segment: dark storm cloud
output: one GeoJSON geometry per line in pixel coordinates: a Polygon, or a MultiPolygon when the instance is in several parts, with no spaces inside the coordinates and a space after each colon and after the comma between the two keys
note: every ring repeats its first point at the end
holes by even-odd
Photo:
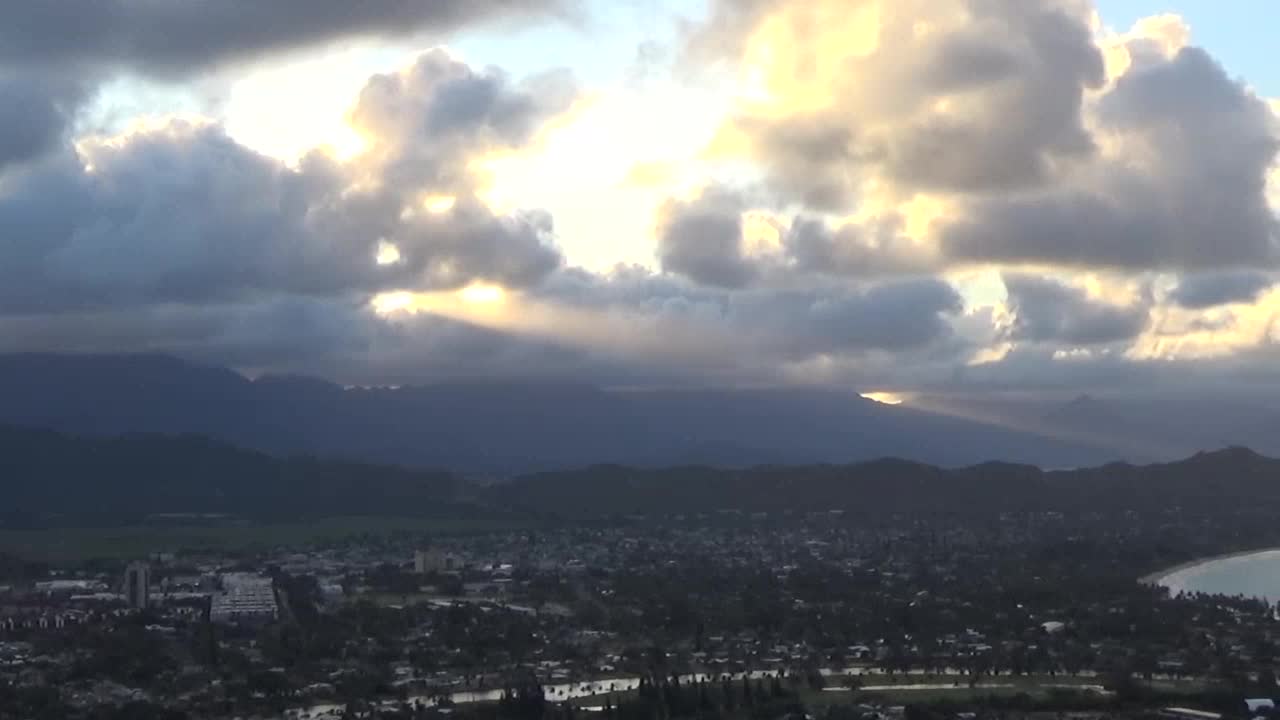
{"type": "Polygon", "coordinates": [[[1190,47],[1168,61],[1160,59],[1132,68],[1101,101],[1099,112],[1104,131],[1117,134],[1126,147],[1118,158],[1100,162],[1095,172],[1085,174],[1079,186],[1068,185],[1033,194],[990,199],[973,208],[969,218],[943,231],[944,251],[959,259],[1001,262],[1036,262],[1135,269],[1187,269],[1272,266],[1277,262],[1277,221],[1266,199],[1266,173],[1277,157],[1276,122],[1267,105],[1236,83],[1205,52],[1190,47]]]}
{"type": "Polygon", "coordinates": [[[1096,345],[1124,341],[1134,338],[1147,327],[1150,317],[1149,308],[1143,305],[1121,306],[1092,300],[1081,290],[1042,277],[1005,273],[1003,280],[1008,292],[1008,307],[1014,318],[1010,334],[1011,340],[1058,344],[1069,347],[1096,345]]]}
{"type": "Polygon", "coordinates": [[[0,65],[25,66],[127,66],[143,73],[169,75],[184,73],[204,66],[298,48],[343,37],[364,36],[408,36],[421,31],[448,31],[478,20],[556,11],[570,4],[554,0],[43,0],[7,2],[0,25],[0,65]]]}
{"type": "Polygon", "coordinates": [[[1274,278],[1264,273],[1248,271],[1197,274],[1182,278],[1179,284],[1170,295],[1171,300],[1184,308],[1195,309],[1203,309],[1233,303],[1253,303],[1276,282],[1274,278]]]}

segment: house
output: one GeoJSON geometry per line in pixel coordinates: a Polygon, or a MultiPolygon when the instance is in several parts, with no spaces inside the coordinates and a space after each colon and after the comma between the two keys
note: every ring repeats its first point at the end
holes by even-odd
{"type": "Polygon", "coordinates": [[[1275,704],[1273,700],[1269,698],[1252,698],[1244,701],[1250,716],[1256,716],[1260,714],[1272,714],[1275,710],[1275,704]]]}

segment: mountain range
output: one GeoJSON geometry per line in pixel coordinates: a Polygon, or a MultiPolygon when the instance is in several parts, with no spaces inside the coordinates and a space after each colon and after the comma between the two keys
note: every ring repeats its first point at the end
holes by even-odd
{"type": "Polygon", "coordinates": [[[836,510],[881,516],[893,513],[990,513],[1066,511],[1080,512],[1121,511],[1231,510],[1270,511],[1280,510],[1280,462],[1242,447],[1197,454],[1177,462],[1140,465],[1121,463],[1071,470],[1047,471],[1031,466],[992,462],[953,470],[893,458],[851,465],[815,465],[732,470],[695,467],[644,469],[610,466],[521,477],[502,489],[501,499],[507,508],[546,513],[592,516],[682,512],[825,512],[836,510]]]}
{"type": "Polygon", "coordinates": [[[305,458],[278,458],[196,436],[130,434],[111,438],[74,436],[38,429],[0,426],[0,488],[4,501],[0,511],[0,523],[7,525],[63,524],[84,518],[115,523],[140,521],[152,516],[214,515],[258,519],[361,515],[465,516],[476,511],[469,499],[469,486],[454,475],[359,463],[305,458]]]}
{"type": "Polygon", "coordinates": [[[276,455],[308,455],[500,476],[609,463],[648,467],[690,464],[743,467],[761,464],[849,463],[893,455],[945,466],[962,466],[994,459],[1056,467],[1073,467],[1125,457],[1109,447],[1040,432],[874,402],[851,391],[796,389],[613,390],[582,384],[534,382],[503,382],[372,388],[346,387],[314,378],[267,376],[252,379],[228,369],[198,365],[161,355],[75,355],[21,354],[0,356],[0,422],[101,437],[130,433],[193,434],[276,455]]]}
{"type": "Polygon", "coordinates": [[[620,515],[738,512],[826,512],[838,510],[883,517],[896,513],[999,513],[1032,511],[1169,510],[1280,512],[1280,462],[1242,448],[1202,453],[1180,462],[1140,466],[1120,463],[1068,471],[1044,471],[1029,465],[993,463],[950,469],[892,458],[848,465],[763,466],[738,470],[691,466],[656,469],[610,466],[524,475],[502,483],[480,485],[451,474],[315,458],[279,458],[196,436],[130,434],[111,438],[66,435],[52,431],[0,426],[0,489],[6,503],[0,513],[0,526],[68,526],[82,522],[120,524],[161,519],[186,522],[194,516],[216,515],[219,522],[362,515],[467,518],[586,519],[620,515]]]}

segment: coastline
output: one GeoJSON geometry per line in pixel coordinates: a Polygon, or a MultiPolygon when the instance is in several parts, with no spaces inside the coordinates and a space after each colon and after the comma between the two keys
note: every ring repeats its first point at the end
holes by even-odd
{"type": "Polygon", "coordinates": [[[1139,584],[1154,585],[1163,585],[1163,581],[1173,575],[1203,565],[1216,562],[1252,556],[1272,552],[1280,552],[1280,547],[1268,547],[1256,549],[1240,551],[1202,558],[1189,561],[1142,576],[1138,580],[1139,584]]]}

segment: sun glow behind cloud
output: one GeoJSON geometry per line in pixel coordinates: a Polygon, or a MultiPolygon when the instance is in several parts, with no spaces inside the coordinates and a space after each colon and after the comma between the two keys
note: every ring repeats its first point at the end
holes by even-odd
{"type": "Polygon", "coordinates": [[[506,291],[500,286],[481,283],[476,283],[458,291],[458,297],[466,303],[482,305],[491,305],[504,302],[507,295],[506,291]]]}
{"type": "Polygon", "coordinates": [[[238,141],[260,152],[291,164],[312,149],[322,149],[340,160],[354,157],[366,148],[368,142],[346,122],[347,112],[371,75],[404,66],[415,53],[403,47],[350,44],[283,62],[257,66],[231,84],[223,114],[228,134],[238,141]]]}
{"type": "Polygon", "coordinates": [[[669,194],[687,191],[701,180],[695,160],[714,133],[723,113],[722,100],[714,94],[672,89],[652,92],[614,91],[587,96],[563,117],[551,123],[530,151],[493,155],[477,163],[491,182],[483,198],[499,212],[524,207],[545,207],[554,217],[560,244],[570,262],[593,270],[606,270],[618,263],[653,264],[653,240],[649,231],[653,214],[669,194]],[[662,183],[638,182],[659,179],[662,183]]]}

